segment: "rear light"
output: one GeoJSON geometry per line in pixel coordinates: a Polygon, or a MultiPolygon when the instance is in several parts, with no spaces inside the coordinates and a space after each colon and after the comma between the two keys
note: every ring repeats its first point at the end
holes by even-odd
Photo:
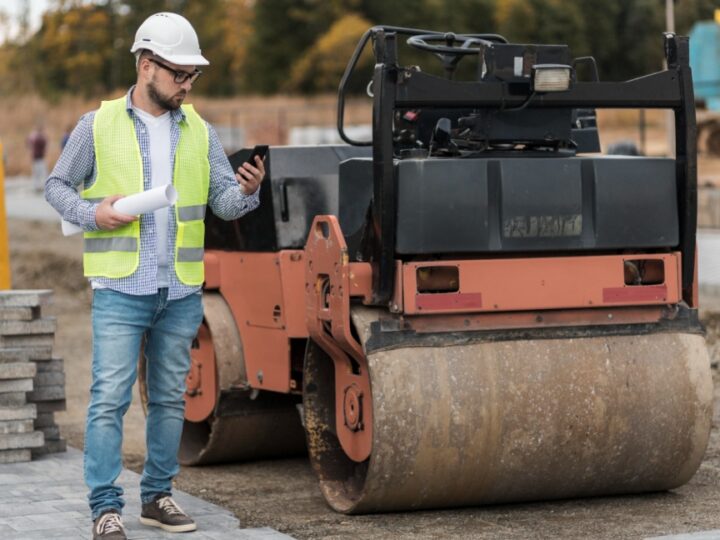
{"type": "Polygon", "coordinates": [[[572,67],[567,65],[553,64],[539,64],[532,67],[532,78],[533,90],[537,92],[557,92],[569,90],[572,80],[572,67]]]}

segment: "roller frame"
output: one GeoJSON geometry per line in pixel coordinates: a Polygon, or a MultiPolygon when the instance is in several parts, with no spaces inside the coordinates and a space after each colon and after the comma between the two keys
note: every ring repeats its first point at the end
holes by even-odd
{"type": "MultiPolygon", "coordinates": [[[[335,393],[343,399],[336,399],[336,430],[345,452],[355,461],[360,462],[368,458],[372,449],[373,410],[371,400],[371,391],[365,355],[360,344],[352,333],[349,314],[349,300],[353,290],[358,293],[358,276],[352,273],[347,254],[347,246],[335,216],[317,216],[314,221],[306,245],[306,286],[307,294],[306,320],[310,337],[332,357],[335,368],[335,393]]],[[[357,265],[364,278],[365,289],[369,290],[368,265],[357,265]]]]}

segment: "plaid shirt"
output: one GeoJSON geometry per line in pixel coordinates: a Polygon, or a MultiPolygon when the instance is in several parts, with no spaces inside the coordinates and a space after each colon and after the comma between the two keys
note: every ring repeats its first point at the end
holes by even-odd
{"type": "MultiPolygon", "coordinates": [[[[84,115],[72,133],[60,157],[46,183],[45,194],[47,200],[66,221],[80,226],[86,231],[98,231],[95,219],[98,203],[92,203],[81,199],[77,191],[81,184],[85,190],[95,182],[97,168],[94,149],[93,131],[94,111],[84,115]]],[[[243,194],[214,129],[207,123],[209,135],[209,151],[210,177],[208,203],[214,213],[222,219],[231,220],[238,218],[259,206],[259,190],[249,196],[243,194]]],[[[128,277],[116,279],[95,277],[91,280],[98,286],[133,295],[148,295],[157,293],[157,241],[154,214],[148,213],[140,216],[140,259],[138,269],[128,277]]],[[[133,120],[142,156],[145,191],[152,188],[149,137],[145,125],[133,111],[131,97],[133,86],[126,96],[127,113],[133,120]]],[[[171,255],[168,259],[169,300],[179,299],[196,291],[201,287],[185,285],[178,280],[174,267],[174,259],[171,255]]],[[[183,109],[171,110],[171,170],[174,170],[174,159],[180,135],[179,124],[185,120],[183,109]]],[[[167,242],[167,254],[174,254],[177,225],[174,212],[169,212],[167,242]]]]}

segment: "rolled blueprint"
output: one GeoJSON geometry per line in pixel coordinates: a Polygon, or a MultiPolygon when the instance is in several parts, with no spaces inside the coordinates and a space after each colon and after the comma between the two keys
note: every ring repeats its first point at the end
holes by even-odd
{"type": "MultiPolygon", "coordinates": [[[[177,199],[177,192],[171,183],[167,185],[155,188],[139,193],[124,197],[113,204],[113,208],[119,212],[130,215],[139,215],[149,213],[173,205],[177,199]]],[[[82,228],[66,221],[62,219],[62,231],[65,237],[82,232],[82,228]]]]}

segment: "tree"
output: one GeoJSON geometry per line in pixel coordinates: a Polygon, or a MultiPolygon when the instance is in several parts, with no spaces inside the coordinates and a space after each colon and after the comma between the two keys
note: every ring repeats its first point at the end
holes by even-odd
{"type": "MultiPolygon", "coordinates": [[[[185,15],[197,30],[204,55],[212,62],[196,85],[196,92],[211,95],[289,91],[312,92],[334,90],[358,38],[370,26],[380,24],[461,33],[499,33],[516,43],[568,43],[574,56],[592,55],[596,58],[602,80],[623,80],[661,69],[664,12],[662,0],[413,0],[87,0],[55,0],[43,18],[42,28],[32,36],[28,34],[27,16],[30,0],[22,0],[24,9],[16,27],[26,30],[0,45],[0,89],[4,92],[41,92],[47,96],[68,92],[95,94],[126,87],[135,79],[134,57],[129,53],[137,29],[148,16],[159,11],[173,11],[185,15]]],[[[686,34],[696,20],[711,20],[718,0],[676,0],[677,33],[686,34]]],[[[407,47],[404,35],[398,39],[399,62],[406,65],[420,64],[431,73],[442,74],[441,62],[428,60],[428,53],[407,47]]],[[[470,56],[458,65],[458,78],[475,77],[478,69],[470,56]]],[[[0,16],[0,35],[7,34],[9,26],[7,16],[0,16]]],[[[587,72],[581,69],[580,75],[587,78],[587,72]]]]}
{"type": "MultiPolygon", "coordinates": [[[[367,20],[356,14],[349,14],[336,21],[325,34],[320,37],[305,53],[292,68],[290,77],[285,89],[291,92],[312,93],[333,91],[337,89],[340,80],[347,64],[361,36],[371,25],[367,20]]],[[[371,70],[373,62],[368,48],[357,65],[357,73],[365,72],[371,76],[371,70]]],[[[356,92],[365,87],[367,80],[360,81],[358,76],[354,78],[355,86],[350,89],[356,92]]]]}
{"type": "Polygon", "coordinates": [[[712,20],[714,17],[714,11],[720,7],[716,0],[676,0],[675,4],[676,30],[678,34],[687,35],[695,22],[707,20],[712,20]]]}
{"type": "Polygon", "coordinates": [[[252,73],[251,87],[254,91],[262,93],[276,92],[285,85],[291,71],[306,49],[328,30],[344,8],[351,7],[357,3],[353,0],[263,0],[255,3],[255,18],[254,31],[250,41],[248,64],[248,73],[252,73]]]}
{"type": "Polygon", "coordinates": [[[32,70],[36,84],[40,91],[46,95],[51,95],[63,90],[86,95],[91,95],[105,89],[108,76],[108,66],[113,53],[112,36],[109,25],[110,20],[108,14],[102,7],[90,4],[71,8],[66,11],[54,11],[44,14],[41,28],[26,45],[34,60],[28,68],[32,70]]]}

